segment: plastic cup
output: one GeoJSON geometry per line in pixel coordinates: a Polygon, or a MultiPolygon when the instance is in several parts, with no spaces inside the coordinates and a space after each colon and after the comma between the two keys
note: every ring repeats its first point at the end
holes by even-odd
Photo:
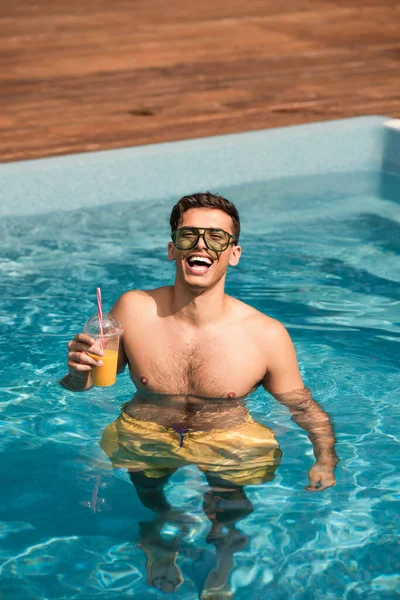
{"type": "Polygon", "coordinates": [[[97,314],[90,317],[83,328],[83,332],[95,339],[99,349],[103,346],[104,356],[99,356],[92,353],[88,353],[94,360],[103,360],[103,365],[94,367],[92,371],[92,381],[95,386],[105,387],[113,385],[116,381],[119,343],[122,330],[120,322],[113,316],[109,313],[104,313],[102,321],[103,335],[101,335],[99,319],[97,314]]]}

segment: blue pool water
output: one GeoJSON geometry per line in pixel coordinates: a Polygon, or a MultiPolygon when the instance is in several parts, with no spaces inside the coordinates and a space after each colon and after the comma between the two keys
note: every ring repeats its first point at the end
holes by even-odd
{"type": "MultiPolygon", "coordinates": [[[[400,446],[399,430],[400,178],[387,173],[376,190],[376,173],[366,171],[269,181],[217,190],[236,203],[241,213],[243,256],[239,266],[228,273],[227,292],[285,323],[297,348],[303,378],[335,425],[339,461],[336,487],[319,494],[306,493],[307,472],[313,462],[312,447],[304,431],[291,422],[288,411],[260,389],[247,402],[253,417],[275,430],[284,457],[273,482],[246,487],[255,510],[238,525],[250,539],[246,548],[236,552],[230,580],[235,599],[307,600],[312,599],[395,599],[400,593],[398,526],[399,520],[400,446]]],[[[133,396],[134,388],[126,373],[120,376],[115,387],[73,395],[56,384],[65,371],[66,344],[95,310],[95,286],[101,285],[105,308],[109,308],[120,294],[131,287],[144,289],[173,282],[173,265],[166,260],[169,212],[175,197],[142,204],[128,202],[60,213],[5,217],[0,224],[1,272],[0,352],[2,357],[1,406],[0,597],[9,600],[57,599],[110,600],[165,598],[163,593],[146,585],[144,553],[136,546],[139,522],[152,519],[152,513],[141,505],[125,471],[113,471],[98,442],[105,427],[118,416],[121,404],[133,396]]],[[[203,575],[213,566],[215,548],[205,541],[210,525],[201,507],[207,481],[194,465],[175,472],[166,489],[172,505],[191,515],[191,526],[182,542],[178,562],[186,579],[173,598],[196,599],[203,575]]]]}

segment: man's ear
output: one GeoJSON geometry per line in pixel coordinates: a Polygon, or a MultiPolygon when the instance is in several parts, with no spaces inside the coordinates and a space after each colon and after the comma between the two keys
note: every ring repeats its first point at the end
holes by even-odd
{"type": "Polygon", "coordinates": [[[230,257],[229,261],[229,265],[232,266],[236,266],[239,262],[242,250],[241,246],[237,245],[238,246],[233,246],[230,257]]]}
{"type": "Polygon", "coordinates": [[[173,243],[174,242],[169,242],[168,245],[168,260],[173,261],[175,260],[175,247],[173,243]]]}

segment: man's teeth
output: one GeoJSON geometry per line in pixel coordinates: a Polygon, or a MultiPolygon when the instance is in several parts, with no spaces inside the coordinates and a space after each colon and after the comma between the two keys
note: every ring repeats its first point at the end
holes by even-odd
{"type": "Polygon", "coordinates": [[[198,263],[202,263],[208,266],[211,266],[212,264],[212,260],[206,257],[194,256],[193,256],[189,258],[188,261],[190,265],[198,263]]]}

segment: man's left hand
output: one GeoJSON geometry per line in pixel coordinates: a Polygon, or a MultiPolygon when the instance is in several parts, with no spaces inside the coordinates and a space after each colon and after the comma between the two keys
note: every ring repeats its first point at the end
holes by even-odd
{"type": "Polygon", "coordinates": [[[310,469],[308,473],[309,480],[310,484],[303,489],[313,492],[319,492],[336,485],[336,481],[334,473],[334,466],[326,463],[317,461],[310,469]]]}

